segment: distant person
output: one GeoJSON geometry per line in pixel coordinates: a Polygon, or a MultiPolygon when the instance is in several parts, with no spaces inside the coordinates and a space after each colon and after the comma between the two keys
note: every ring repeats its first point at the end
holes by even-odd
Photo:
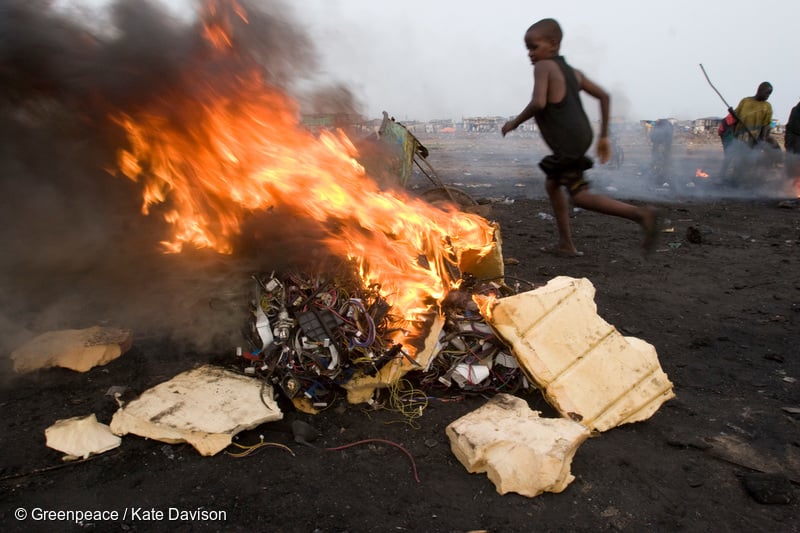
{"type": "Polygon", "coordinates": [[[672,123],[667,119],[657,119],[650,130],[650,138],[654,152],[659,151],[664,151],[669,152],[672,146],[674,130],[672,123]]]}
{"type": "Polygon", "coordinates": [[[609,138],[611,154],[609,161],[609,165],[617,169],[621,167],[624,161],[624,151],[621,145],[619,133],[612,128],[610,129],[609,138]]]}
{"type": "Polygon", "coordinates": [[[668,120],[663,118],[658,120],[653,124],[649,134],[652,151],[652,166],[655,177],[658,181],[662,181],[667,178],[669,161],[670,161],[674,130],[672,123],[668,120]]]}
{"type": "Polygon", "coordinates": [[[786,152],[786,162],[785,167],[788,176],[794,178],[800,178],[800,102],[792,108],[785,126],[784,139],[784,144],[786,152]]]}
{"type": "Polygon", "coordinates": [[[768,140],[773,111],[771,104],[767,101],[773,90],[772,85],[766,81],[759,84],[755,95],[743,98],[733,113],[737,120],[734,132],[735,138],[740,141],[748,143],[752,148],[759,142],[768,140]]]}
{"type": "Polygon", "coordinates": [[[736,121],[733,130],[733,140],[725,151],[721,175],[725,180],[731,166],[737,167],[747,160],[754,161],[753,154],[745,148],[763,148],[761,143],[766,142],[773,146],[775,142],[770,135],[770,129],[773,111],[771,104],[767,101],[773,91],[773,87],[769,82],[763,81],[758,87],[755,95],[741,99],[735,110],[729,109],[729,113],[736,121]]]}
{"type": "Polygon", "coordinates": [[[558,246],[553,252],[560,256],[571,257],[584,255],[576,249],[571,236],[569,216],[569,203],[565,191],[569,192],[576,207],[625,218],[640,224],[644,231],[643,249],[648,252],[654,246],[657,234],[656,213],[653,208],[636,206],[590,192],[588,182],[582,174],[594,164],[585,154],[592,144],[593,132],[589,120],[582,106],[579,93],[583,90],[600,101],[601,123],[597,152],[602,164],[610,159],[610,144],[608,136],[610,97],[604,90],[578,70],[570,67],[559,53],[562,39],[562,31],[557,21],[547,18],[534,23],[526,32],[524,39],[530,60],[534,66],[534,86],[531,100],[518,116],[506,122],[501,129],[504,136],[531,118],[535,119],[543,138],[554,154],[545,157],[538,165],[546,173],[546,189],[555,215],[559,236],[558,246]]]}

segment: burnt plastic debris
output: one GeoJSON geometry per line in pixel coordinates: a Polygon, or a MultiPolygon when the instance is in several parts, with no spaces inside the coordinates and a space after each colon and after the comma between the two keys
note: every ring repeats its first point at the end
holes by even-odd
{"type": "Polygon", "coordinates": [[[308,311],[299,313],[297,318],[300,329],[308,338],[314,341],[323,341],[326,339],[334,338],[333,330],[339,327],[344,321],[330,310],[312,308],[308,311]]]}
{"type": "Polygon", "coordinates": [[[491,282],[482,282],[467,274],[463,276],[458,298],[452,298],[430,310],[444,314],[445,325],[429,362],[425,368],[416,363],[412,355],[415,351],[397,340],[408,325],[405,319],[393,312],[392,305],[382,296],[379,284],[366,287],[354,275],[341,275],[328,278],[298,274],[277,275],[273,273],[253,276],[256,283],[251,316],[247,329],[250,348],[237,351],[243,372],[270,381],[277,391],[293,401],[303,397],[317,407],[325,407],[342,395],[342,386],[357,375],[374,376],[386,365],[397,359],[405,359],[415,368],[407,377],[431,396],[457,387],[458,393],[491,391],[514,392],[529,385],[508,348],[497,338],[486,324],[471,299],[471,294],[507,295],[508,288],[491,282]]]}

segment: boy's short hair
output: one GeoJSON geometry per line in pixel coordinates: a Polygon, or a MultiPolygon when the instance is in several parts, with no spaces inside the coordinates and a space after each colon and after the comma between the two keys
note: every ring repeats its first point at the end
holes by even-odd
{"type": "Polygon", "coordinates": [[[546,36],[560,43],[563,37],[563,33],[559,24],[554,18],[546,18],[538,21],[529,27],[528,32],[529,32],[535,29],[541,31],[546,36]]]}

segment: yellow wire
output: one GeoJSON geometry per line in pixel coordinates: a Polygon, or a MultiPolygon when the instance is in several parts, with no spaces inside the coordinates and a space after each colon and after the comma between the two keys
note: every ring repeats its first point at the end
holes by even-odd
{"type": "Polygon", "coordinates": [[[416,429],[420,427],[415,421],[417,418],[421,418],[428,405],[427,397],[423,391],[414,388],[409,380],[399,379],[389,387],[390,396],[389,400],[390,410],[399,414],[406,419],[402,421],[416,429]],[[414,400],[414,398],[421,396],[424,400],[414,400]]]}
{"type": "Polygon", "coordinates": [[[271,442],[265,442],[262,436],[259,443],[251,445],[244,445],[237,443],[230,443],[234,446],[244,450],[243,452],[225,452],[228,455],[239,458],[245,457],[253,453],[257,450],[263,447],[275,447],[283,449],[295,456],[294,452],[287,446],[279,443],[271,442]]]}

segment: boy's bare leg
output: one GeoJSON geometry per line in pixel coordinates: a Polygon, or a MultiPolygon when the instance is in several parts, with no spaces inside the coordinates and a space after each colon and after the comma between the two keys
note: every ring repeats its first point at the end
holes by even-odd
{"type": "Polygon", "coordinates": [[[655,208],[636,206],[618,200],[594,193],[586,189],[577,192],[573,197],[574,204],[580,208],[624,218],[638,223],[643,229],[645,235],[642,245],[647,252],[654,246],[657,233],[657,218],[655,208]]]}
{"type": "Polygon", "coordinates": [[[546,188],[554,214],[558,231],[558,251],[562,254],[570,256],[579,254],[571,238],[571,234],[569,218],[569,213],[570,205],[565,190],[553,179],[546,179],[546,188]]]}

